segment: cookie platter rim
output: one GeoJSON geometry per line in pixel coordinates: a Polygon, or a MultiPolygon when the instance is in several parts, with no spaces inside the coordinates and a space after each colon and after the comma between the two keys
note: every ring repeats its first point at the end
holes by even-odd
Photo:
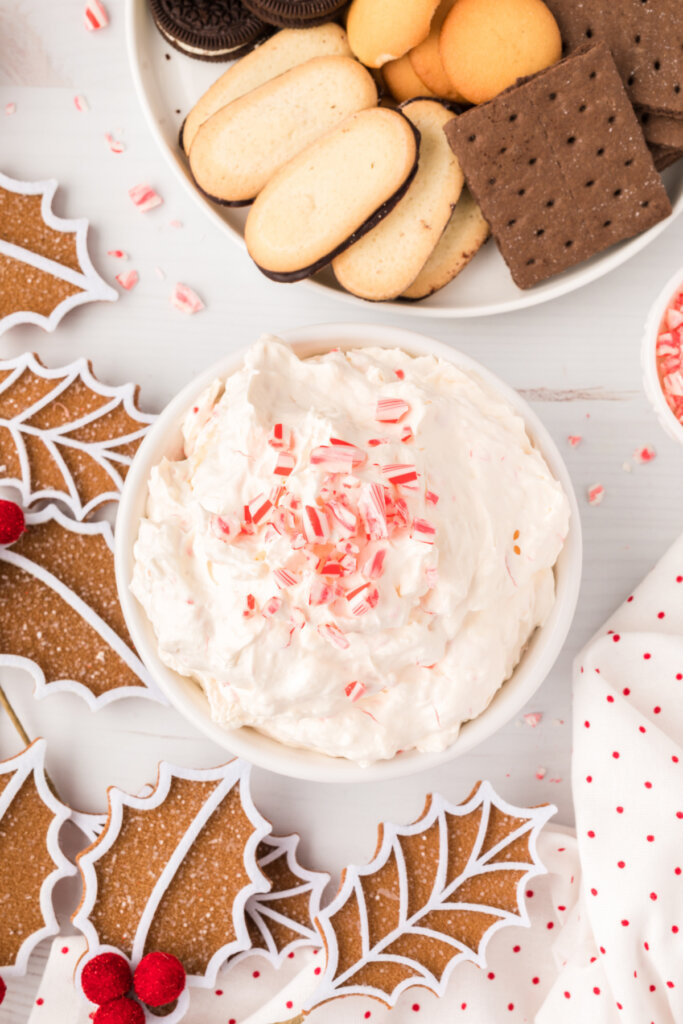
{"type": "Polygon", "coordinates": [[[164,409],[142,443],[126,479],[117,516],[115,540],[115,568],[120,601],[130,634],[144,664],[179,713],[215,743],[263,768],[286,776],[317,782],[366,782],[403,777],[436,767],[468,751],[494,734],[520,711],[542,685],[563,648],[573,620],[579,592],[582,567],[582,538],[579,508],[567,467],[549,432],[524,399],[489,370],[457,350],[424,335],[401,328],[359,323],[329,323],[286,330],[278,334],[303,358],[337,347],[345,349],[373,346],[402,349],[412,355],[434,354],[475,375],[513,406],[523,419],[533,441],[564,488],[570,505],[571,515],[569,534],[555,568],[557,597],[547,622],[535,632],[517,668],[481,715],[464,725],[456,741],[439,753],[423,753],[413,750],[364,768],[345,759],[287,746],[248,727],[228,731],[210,718],[208,700],[198,684],[166,667],[159,657],[152,626],[129,588],[133,564],[133,549],[145,505],[150,471],[164,455],[180,455],[182,416],[199,393],[217,377],[226,377],[241,367],[246,349],[242,348],[209,367],[182,389],[164,409]]]}
{"type": "MultiPolygon", "coordinates": [[[[372,303],[349,294],[335,283],[313,278],[298,282],[298,286],[356,307],[359,311],[368,307],[405,317],[440,318],[470,318],[495,315],[541,304],[570,293],[596,280],[625,263],[656,239],[683,211],[683,160],[663,173],[674,208],[671,216],[635,238],[613,247],[527,291],[516,289],[492,240],[463,275],[429,298],[418,303],[397,301],[372,303]],[[481,276],[490,294],[503,293],[503,297],[493,301],[483,301],[473,294],[473,275],[481,276]],[[484,259],[488,264],[480,275],[484,259]],[[459,303],[454,296],[463,296],[459,303]]],[[[217,77],[217,65],[194,60],[174,51],[172,61],[162,60],[163,41],[156,30],[145,0],[126,0],[125,11],[127,51],[136,94],[156,144],[183,187],[210,222],[234,244],[239,244],[248,260],[241,227],[240,210],[216,206],[198,191],[190,175],[187,163],[177,144],[178,123],[173,120],[173,104],[164,102],[157,71],[172,75],[181,63],[187,73],[189,63],[213,70],[213,78],[217,77]]]]}

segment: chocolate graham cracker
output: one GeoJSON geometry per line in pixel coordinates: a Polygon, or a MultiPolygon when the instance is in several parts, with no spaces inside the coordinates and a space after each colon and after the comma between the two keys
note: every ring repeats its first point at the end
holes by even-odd
{"type": "Polygon", "coordinates": [[[652,226],[670,213],[672,208],[606,45],[586,46],[556,65],[504,91],[492,101],[454,118],[445,129],[471,189],[518,286],[524,289],[652,226]]]}
{"type": "Polygon", "coordinates": [[[672,149],[683,149],[683,119],[666,114],[653,113],[642,108],[636,108],[636,113],[647,143],[672,149]]]}
{"type": "Polygon", "coordinates": [[[680,0],[545,0],[558,22],[566,50],[572,50],[590,41],[602,41],[610,49],[632,103],[653,110],[683,116],[683,11],[680,0]]]}

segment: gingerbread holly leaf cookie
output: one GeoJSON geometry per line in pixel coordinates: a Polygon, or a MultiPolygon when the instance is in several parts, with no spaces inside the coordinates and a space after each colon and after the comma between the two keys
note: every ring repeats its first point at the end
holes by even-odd
{"type": "Polygon", "coordinates": [[[451,805],[439,796],[429,796],[422,816],[410,826],[380,825],[377,851],[370,865],[345,869],[337,896],[316,920],[324,941],[328,961],[320,982],[305,1006],[306,1011],[337,997],[355,994],[373,997],[392,1006],[404,990],[420,985],[442,996],[453,968],[461,961],[471,961],[483,968],[487,943],[494,933],[505,926],[530,924],[523,899],[527,881],[544,870],[537,857],[536,842],[539,831],[556,810],[550,805],[527,809],[507,804],[486,782],[479,785],[464,805],[451,805]]]}
{"type": "Polygon", "coordinates": [[[18,323],[31,323],[52,332],[65,313],[77,305],[96,300],[116,301],[117,293],[96,273],[88,253],[86,243],[88,223],[85,219],[69,220],[56,216],[52,210],[52,202],[57,186],[57,181],[22,182],[0,173],[0,334],[18,323]]]}
{"type": "Polygon", "coordinates": [[[66,517],[53,505],[25,516],[25,528],[13,543],[0,546],[0,666],[26,669],[34,678],[36,697],[65,691],[77,694],[95,710],[118,698],[134,696],[166,701],[135,652],[120,608],[115,579],[112,530],[107,522],[77,523],[66,517]]]}
{"type": "Polygon", "coordinates": [[[0,361],[0,483],[18,487],[26,508],[42,499],[57,500],[65,504],[76,519],[83,519],[105,502],[117,500],[132,459],[154,417],[141,412],[137,406],[137,388],[129,384],[117,387],[106,386],[93,376],[91,365],[84,358],[57,369],[46,369],[35,355],[27,353],[11,360],[0,361]]]}
{"type": "Polygon", "coordinates": [[[271,884],[269,891],[252,896],[246,905],[247,921],[252,947],[249,953],[257,952],[265,956],[276,966],[291,952],[301,946],[318,946],[321,940],[314,923],[320,908],[321,897],[329,879],[327,874],[308,870],[300,864],[297,855],[298,835],[279,837],[268,835],[263,838],[257,850],[257,864],[271,884]]]}
{"type": "Polygon", "coordinates": [[[58,881],[75,873],[75,868],[62,853],[59,844],[59,833],[62,825],[70,816],[70,810],[53,795],[46,780],[44,764],[46,745],[45,739],[38,739],[14,758],[0,762],[0,921],[0,974],[5,978],[24,975],[32,949],[45,938],[57,934],[59,929],[52,901],[53,891],[58,881]]]}
{"type": "MultiPolygon", "coordinates": [[[[137,991],[139,965],[153,952],[176,958],[183,966],[189,986],[211,987],[218,971],[228,958],[251,947],[251,940],[245,916],[246,902],[256,894],[265,892],[271,884],[257,865],[257,849],[271,827],[254,806],[249,790],[249,765],[235,760],[212,769],[192,770],[161,763],[155,788],[141,796],[131,796],[112,786],[108,792],[109,810],[107,825],[96,841],[76,858],[83,880],[83,898],[72,920],[88,941],[88,956],[80,965],[81,975],[87,963],[104,952],[114,951],[126,957],[135,973],[137,991]]],[[[167,1021],[179,1020],[186,1008],[188,997],[185,988],[167,1021]]]]}

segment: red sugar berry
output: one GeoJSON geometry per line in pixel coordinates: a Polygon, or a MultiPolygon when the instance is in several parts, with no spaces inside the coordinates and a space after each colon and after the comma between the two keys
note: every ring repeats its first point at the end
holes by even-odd
{"type": "Polygon", "coordinates": [[[139,999],[148,1006],[156,1008],[165,1006],[177,1000],[185,986],[185,971],[182,964],[175,956],[159,951],[149,953],[143,957],[134,973],[134,989],[139,999]]]}
{"type": "Polygon", "coordinates": [[[143,1008],[131,998],[123,996],[98,1007],[92,1018],[94,1024],[144,1024],[145,1016],[143,1008]]]}
{"type": "Polygon", "coordinates": [[[0,545],[7,545],[12,544],[18,540],[26,528],[24,515],[22,510],[18,505],[13,502],[5,500],[0,500],[0,545]]]}
{"type": "Polygon", "coordinates": [[[2,978],[0,976],[0,1005],[3,1001],[6,993],[6,986],[2,978]]]}
{"type": "Polygon", "coordinates": [[[100,1005],[120,998],[130,991],[132,984],[132,972],[127,960],[120,954],[112,952],[105,952],[94,957],[84,965],[81,975],[81,983],[82,989],[87,999],[92,1002],[100,1005]]]}

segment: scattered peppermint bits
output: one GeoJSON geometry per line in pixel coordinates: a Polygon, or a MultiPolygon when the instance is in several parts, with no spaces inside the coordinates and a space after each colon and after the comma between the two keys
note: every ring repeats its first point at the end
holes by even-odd
{"type": "Polygon", "coordinates": [[[583,441],[583,437],[580,435],[568,435],[567,440],[568,444],[573,448],[577,448],[583,441]]]}
{"type": "Polygon", "coordinates": [[[115,154],[122,154],[125,150],[125,144],[117,139],[109,132],[107,132],[104,137],[110,151],[115,154]]]}
{"type": "Polygon", "coordinates": [[[137,284],[139,280],[139,275],[137,270],[132,269],[129,271],[116,275],[115,279],[124,290],[129,291],[133,289],[137,284]]]}
{"type": "Polygon", "coordinates": [[[84,12],[84,27],[90,31],[98,30],[105,27],[110,23],[106,9],[100,0],[88,0],[84,12]]]}
{"type": "Polygon", "coordinates": [[[596,506],[602,503],[605,495],[604,486],[598,483],[590,486],[587,491],[587,497],[588,503],[592,506],[596,506]]]}
{"type": "Polygon", "coordinates": [[[651,445],[646,445],[634,450],[632,457],[633,461],[639,464],[646,464],[652,462],[656,457],[656,451],[651,445]]]}
{"type": "Polygon", "coordinates": [[[539,725],[542,720],[543,716],[542,712],[535,712],[531,713],[528,713],[523,716],[523,721],[529,726],[533,728],[539,725]]]}
{"type": "Polygon", "coordinates": [[[398,423],[410,410],[409,404],[405,401],[399,398],[383,398],[378,400],[375,413],[375,418],[378,422],[385,423],[398,423]]]}
{"type": "Polygon", "coordinates": [[[177,283],[173,291],[171,297],[171,303],[175,308],[184,313],[189,315],[194,314],[204,309],[204,303],[192,288],[182,283],[177,283]]]}
{"type": "Polygon", "coordinates": [[[90,109],[86,98],[82,95],[75,95],[73,100],[75,108],[78,112],[86,112],[90,109]]]}
{"type": "Polygon", "coordinates": [[[6,116],[10,116],[16,113],[17,106],[15,102],[8,102],[5,106],[4,111],[6,116]]]}
{"type": "Polygon", "coordinates": [[[124,251],[120,249],[112,249],[107,251],[107,255],[115,259],[126,260],[128,259],[128,254],[124,251]]]}
{"type": "Polygon", "coordinates": [[[160,195],[152,188],[148,185],[144,184],[140,184],[134,186],[128,190],[128,195],[136,207],[142,212],[147,212],[162,204],[163,201],[160,195]]]}

